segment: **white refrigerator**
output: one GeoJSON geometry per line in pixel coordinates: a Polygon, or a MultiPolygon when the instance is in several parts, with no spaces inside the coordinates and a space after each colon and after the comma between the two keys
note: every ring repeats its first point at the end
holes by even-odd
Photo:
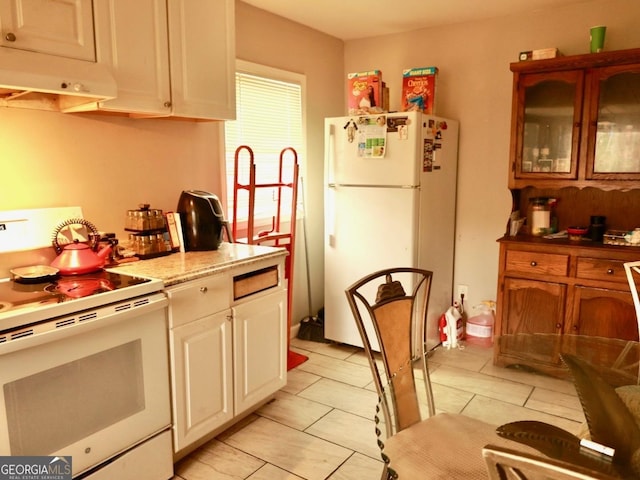
{"type": "MultiPolygon", "coordinates": [[[[354,346],[363,346],[345,294],[346,289],[364,276],[381,269],[395,267],[419,267],[433,272],[428,314],[427,345],[430,350],[439,344],[438,319],[452,303],[457,171],[458,122],[416,112],[404,112],[391,114],[329,118],[325,119],[325,167],[324,304],[325,338],[354,346]]],[[[378,342],[371,342],[374,349],[379,350],[378,342]]]]}

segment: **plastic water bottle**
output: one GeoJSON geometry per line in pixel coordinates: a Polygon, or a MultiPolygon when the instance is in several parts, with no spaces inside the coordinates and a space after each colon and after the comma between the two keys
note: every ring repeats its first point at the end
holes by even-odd
{"type": "Polygon", "coordinates": [[[474,306],[472,310],[474,314],[467,320],[466,331],[466,337],[467,343],[488,347],[492,345],[493,341],[493,332],[495,320],[495,301],[484,301],[479,304],[474,306]]]}

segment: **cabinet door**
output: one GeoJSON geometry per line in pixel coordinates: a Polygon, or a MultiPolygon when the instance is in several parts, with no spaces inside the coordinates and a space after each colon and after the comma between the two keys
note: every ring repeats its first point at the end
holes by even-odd
{"type": "Polygon", "coordinates": [[[638,325],[631,293],[622,291],[576,286],[574,292],[574,299],[573,312],[571,324],[565,333],[616,338],[627,340],[638,340],[638,325]]]}
{"type": "Polygon", "coordinates": [[[236,416],[267,398],[286,384],[287,342],[287,297],[285,288],[270,294],[249,299],[233,307],[234,327],[235,405],[236,416]]]}
{"type": "Polygon", "coordinates": [[[170,44],[172,98],[173,115],[182,117],[212,119],[235,119],[235,35],[234,0],[220,0],[204,2],[196,2],[188,0],[173,0],[168,2],[168,20],[170,44]]]}
{"type": "Polygon", "coordinates": [[[499,334],[534,333],[562,333],[566,289],[566,285],[562,284],[515,278],[505,278],[502,296],[503,303],[502,314],[502,330],[499,334]]]}
{"type": "Polygon", "coordinates": [[[598,68],[592,71],[590,80],[592,93],[589,106],[589,139],[586,175],[588,179],[599,180],[640,180],[640,64],[598,68]]]}
{"type": "MultiPolygon", "coordinates": [[[[505,278],[502,295],[501,322],[501,335],[524,333],[528,334],[537,333],[562,333],[566,289],[566,285],[539,281],[511,278],[505,278]]],[[[498,356],[504,356],[511,359],[518,359],[517,363],[536,366],[541,365],[558,365],[560,361],[557,352],[554,348],[532,352],[527,350],[522,343],[522,339],[517,337],[499,339],[497,343],[498,356]]]]}
{"type": "Polygon", "coordinates": [[[230,310],[226,310],[170,330],[172,369],[172,385],[174,429],[174,451],[179,451],[206,435],[221,425],[233,418],[232,380],[232,339],[230,310]]]}
{"type": "Polygon", "coordinates": [[[92,0],[0,0],[0,17],[2,34],[0,40],[1,46],[96,62],[94,39],[92,0]]]}
{"type": "Polygon", "coordinates": [[[576,179],[583,94],[584,74],[578,70],[552,73],[520,75],[517,82],[514,117],[515,125],[512,142],[514,164],[513,173],[515,178],[558,179],[576,179]]]}
{"type": "Polygon", "coordinates": [[[101,0],[96,4],[95,19],[98,61],[110,66],[117,82],[118,92],[117,98],[99,104],[101,110],[122,112],[145,115],[168,116],[171,112],[171,94],[169,76],[169,46],[167,28],[167,9],[165,0],[101,0]]]}

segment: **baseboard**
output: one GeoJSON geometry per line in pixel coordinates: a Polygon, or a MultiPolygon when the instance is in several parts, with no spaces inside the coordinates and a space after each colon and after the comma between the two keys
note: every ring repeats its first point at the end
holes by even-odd
{"type": "Polygon", "coordinates": [[[298,323],[296,324],[291,326],[289,334],[289,339],[296,338],[297,338],[298,333],[300,328],[300,324],[298,323]]]}

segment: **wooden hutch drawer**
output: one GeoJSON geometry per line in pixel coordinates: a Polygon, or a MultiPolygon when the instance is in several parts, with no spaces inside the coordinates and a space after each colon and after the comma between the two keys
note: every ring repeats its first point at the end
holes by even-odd
{"type": "Polygon", "coordinates": [[[600,280],[624,283],[628,283],[624,267],[624,261],[583,257],[578,257],[577,263],[576,277],[581,279],[600,280]]]}
{"type": "Polygon", "coordinates": [[[562,276],[568,275],[569,255],[544,253],[529,251],[509,250],[506,254],[506,271],[530,274],[540,274],[562,276]]]}

